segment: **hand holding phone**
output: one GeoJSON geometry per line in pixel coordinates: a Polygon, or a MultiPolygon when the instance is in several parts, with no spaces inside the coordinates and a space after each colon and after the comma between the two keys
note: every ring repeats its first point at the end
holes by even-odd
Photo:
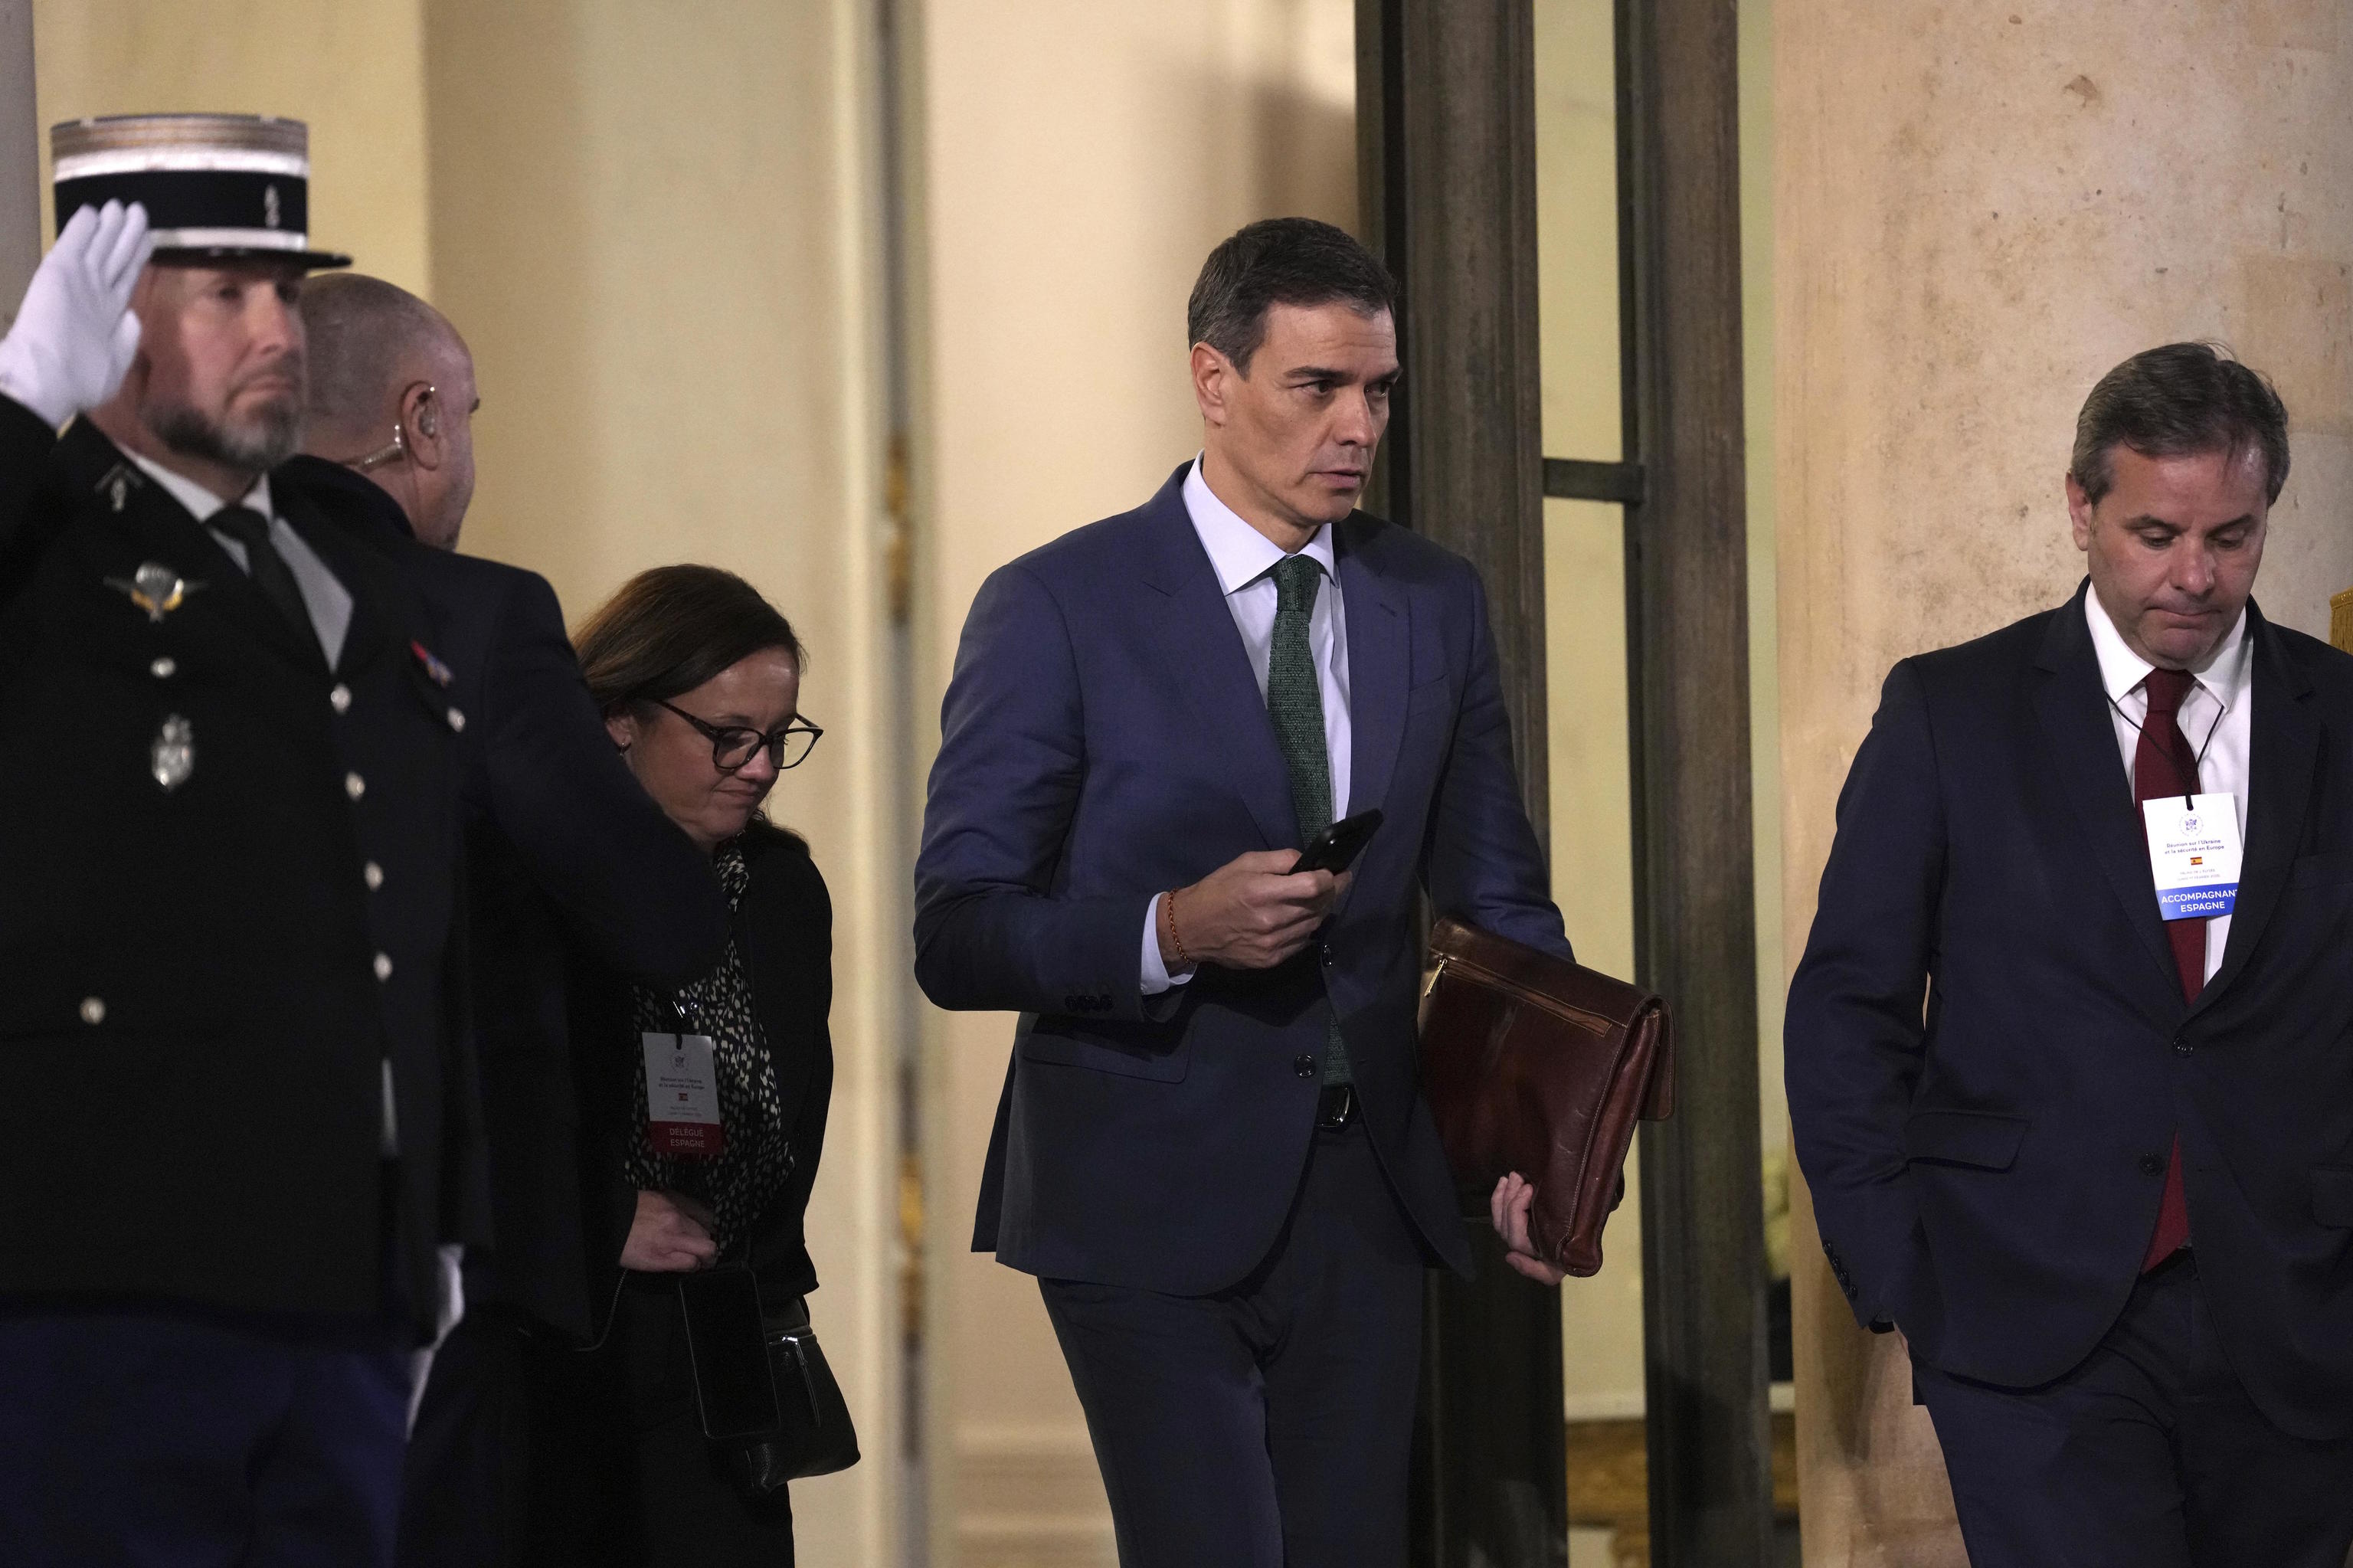
{"type": "Polygon", "coordinates": [[[1293,873],[1325,870],[1336,875],[1345,871],[1383,821],[1383,813],[1376,807],[1331,824],[1304,849],[1292,869],[1293,873]]]}

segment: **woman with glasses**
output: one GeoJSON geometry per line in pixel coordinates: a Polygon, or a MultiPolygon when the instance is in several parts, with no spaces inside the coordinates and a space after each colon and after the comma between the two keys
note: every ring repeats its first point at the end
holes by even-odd
{"type": "Polygon", "coordinates": [[[821,732],[797,711],[805,652],[787,621],[742,578],[710,567],[674,566],[640,573],[588,619],[575,638],[585,675],[614,743],[653,800],[712,861],[733,909],[733,938],[712,972],[676,991],[654,991],[576,965],[573,1014],[595,1169],[583,1173],[590,1207],[605,1209],[609,1325],[591,1350],[545,1349],[539,1356],[530,1561],[554,1563],[790,1564],[791,1515],[783,1489],[761,1494],[743,1480],[740,1449],[705,1436],[714,1358],[742,1351],[741,1323],[723,1321],[724,1302],[749,1298],[748,1287],[713,1308],[695,1287],[745,1285],[740,1277],[680,1287],[683,1277],[747,1269],[771,1324],[805,1310],[799,1299],[818,1283],[802,1234],[830,1096],[830,905],[804,841],[767,821],[760,810],[781,773],[806,759],[821,732]]]}

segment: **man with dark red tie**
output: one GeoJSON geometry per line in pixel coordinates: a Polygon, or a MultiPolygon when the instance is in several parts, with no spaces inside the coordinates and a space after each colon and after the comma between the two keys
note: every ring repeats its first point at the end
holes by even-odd
{"type": "Polygon", "coordinates": [[[2100,380],[2081,412],[2065,491],[2089,579],[2070,602],[1970,643],[1897,663],[1843,789],[1816,920],[1788,999],[1786,1061],[1794,1128],[1828,1259],[1861,1322],[1903,1330],[1946,1457],[1965,1540],[1976,1566],[2342,1568],[2353,1538],[2353,658],[2266,620],[2250,596],[2288,462],[2285,411],[2268,382],[2205,344],[2176,344],[2135,355],[2100,380]]]}

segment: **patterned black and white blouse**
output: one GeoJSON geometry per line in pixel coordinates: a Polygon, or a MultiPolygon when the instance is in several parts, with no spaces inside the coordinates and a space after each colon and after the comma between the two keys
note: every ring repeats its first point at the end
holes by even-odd
{"type": "MultiPolygon", "coordinates": [[[[644,1074],[634,1072],[636,1106],[627,1160],[627,1176],[638,1190],[680,1192],[708,1205],[717,1221],[714,1240],[723,1255],[744,1240],[791,1174],[793,1157],[774,1064],[754,1007],[753,994],[738,943],[731,938],[718,966],[708,975],[674,991],[632,987],[636,1021],[639,1030],[703,1034],[712,1038],[724,1146],[715,1160],[655,1154],[649,1145],[644,1074]]],[[[751,880],[740,842],[732,840],[718,847],[713,864],[733,912],[739,906],[751,880]]]]}

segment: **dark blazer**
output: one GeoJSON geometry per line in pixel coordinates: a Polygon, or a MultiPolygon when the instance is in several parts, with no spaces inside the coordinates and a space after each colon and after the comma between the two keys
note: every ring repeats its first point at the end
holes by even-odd
{"type": "Polygon", "coordinates": [[[1795,1139],[1826,1249],[1859,1320],[1894,1320],[1918,1357],[1948,1372],[2013,1387],[2046,1383],[2086,1356],[2124,1308],[2155,1224],[2168,1147],[2179,1129],[2199,1275],[2232,1363],[2271,1420],[2307,1438],[2353,1433],[2353,659],[2248,611],[2253,665],[2246,861],[2222,964],[2194,1005],[2183,1001],[2079,593],[2073,601],[1970,643],[1901,661],[1846,780],[1811,938],[1791,986],[1784,1040],[1795,1139]]]}
{"type": "Polygon", "coordinates": [[[272,486],[277,507],[353,594],[353,617],[338,665],[331,671],[309,629],[288,624],[205,529],[85,419],[58,440],[25,408],[0,399],[0,1296],[135,1296],[238,1308],[376,1315],[385,1306],[382,1078],[388,1061],[397,1106],[397,1240],[414,1310],[430,1319],[436,1243],[484,1235],[475,1078],[464,1039],[458,920],[455,701],[436,675],[426,610],[398,576],[292,484],[272,486]],[[199,586],[156,620],[118,588],[151,561],[199,586]],[[194,771],[169,790],[153,774],[153,747],[172,716],[189,724],[194,771]]]}
{"type": "Polygon", "coordinates": [[[1387,820],[1356,862],[1354,885],[1316,942],[1290,963],[1262,973],[1204,967],[1190,983],[1148,999],[1138,991],[1144,916],[1154,894],[1194,882],[1245,852],[1301,845],[1286,771],[1247,654],[1182,500],[1183,467],[1144,506],[1067,535],[991,575],[969,612],[947,696],[916,872],[916,977],[937,1005],[1022,1012],[987,1163],[974,1245],[1038,1275],[1192,1295],[1232,1286],[1266,1255],[1289,1209],[1314,1132],[1328,1020],[1337,1013],[1369,1131],[1390,1177],[1436,1257],[1467,1270],[1469,1255],[1451,1176],[1419,1089],[1415,1032],[1421,959],[1418,904],[1564,956],[1569,949],[1520,796],[1480,579],[1468,563],[1411,533],[1358,513],[1336,530],[1352,691],[1351,813],[1378,805],[1387,820]]]}
{"type": "Polygon", "coordinates": [[[427,546],[414,539],[402,509],[379,485],[341,465],[298,456],[280,473],[336,510],[418,590],[440,630],[437,651],[456,674],[451,693],[469,718],[457,745],[468,866],[471,1001],[489,1145],[493,1248],[469,1267],[469,1298],[519,1304],[549,1324],[583,1338],[591,1332],[573,1119],[554,1110],[574,1104],[565,974],[567,941],[622,979],[674,987],[712,967],[726,939],[726,906],[707,861],[642,789],[613,747],[582,678],[553,588],[533,572],[427,546]]]}
{"type": "MultiPolygon", "coordinates": [[[[818,1283],[805,1242],[804,1218],[822,1152],[834,1069],[828,1020],[831,994],[831,907],[826,885],[801,838],[756,819],[742,837],[751,884],[731,920],[731,936],[742,953],[754,1011],[774,1065],[792,1155],[790,1173],[756,1224],[747,1247],[730,1261],[749,1261],[772,1302],[778,1293],[806,1294],[818,1283]]],[[[576,1171],[588,1219],[588,1263],[600,1327],[620,1270],[617,1259],[635,1210],[636,1188],[625,1178],[625,1157],[636,1105],[633,1076],[642,1072],[641,1046],[629,985],[607,967],[575,950],[571,1006],[580,1094],[582,1165],[576,1171]]]]}

